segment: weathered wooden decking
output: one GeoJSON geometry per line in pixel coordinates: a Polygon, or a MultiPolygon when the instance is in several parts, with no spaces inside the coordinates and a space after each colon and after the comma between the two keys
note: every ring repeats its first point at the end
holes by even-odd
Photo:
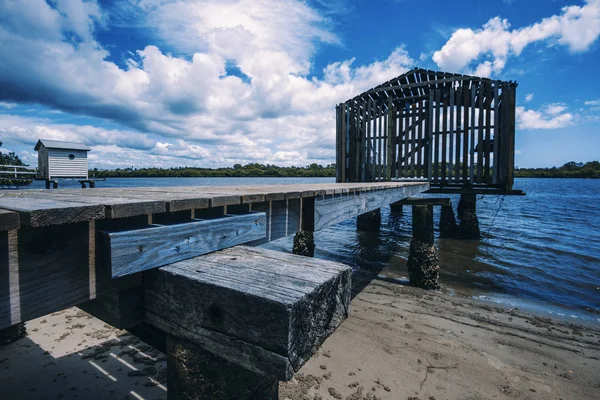
{"type": "Polygon", "coordinates": [[[107,188],[89,190],[75,189],[9,191],[0,192],[0,306],[0,329],[94,299],[99,296],[141,286],[143,270],[157,267],[212,251],[245,243],[255,245],[293,234],[301,230],[312,231],[323,229],[344,220],[421,193],[429,189],[427,182],[374,182],[370,183],[346,183],[219,187],[107,188]]]}

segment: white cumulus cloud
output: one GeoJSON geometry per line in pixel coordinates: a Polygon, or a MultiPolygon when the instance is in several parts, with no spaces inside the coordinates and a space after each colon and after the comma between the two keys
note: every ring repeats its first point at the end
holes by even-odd
{"type": "Polygon", "coordinates": [[[600,35],[600,0],[586,0],[584,5],[580,6],[575,5],[564,7],[561,13],[544,19],[532,25],[517,29],[512,29],[508,20],[497,17],[491,19],[479,29],[464,28],[456,30],[442,48],[434,53],[432,59],[442,70],[472,72],[484,76],[489,76],[503,70],[509,56],[519,56],[525,47],[532,43],[544,41],[551,45],[556,44],[564,45],[572,52],[580,52],[588,50],[600,35]]]}

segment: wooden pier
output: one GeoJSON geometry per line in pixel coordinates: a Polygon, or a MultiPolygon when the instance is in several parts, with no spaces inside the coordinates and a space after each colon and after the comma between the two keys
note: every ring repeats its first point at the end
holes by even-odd
{"type": "MultiPolygon", "coordinates": [[[[169,380],[185,386],[170,394],[171,398],[193,397],[190,391],[202,391],[198,398],[213,398],[223,387],[196,387],[188,381],[190,374],[211,376],[219,371],[219,381],[230,387],[242,387],[246,384],[274,388],[277,381],[290,379],[296,371],[347,315],[350,289],[350,269],[340,264],[247,247],[238,247],[243,244],[252,246],[301,232],[314,232],[429,190],[427,182],[373,182],[369,183],[348,183],[222,187],[107,188],[93,190],[69,189],[8,191],[0,194],[0,330],[77,304],[114,326],[136,332],[146,329],[162,332],[169,345],[169,380]],[[230,374],[232,367],[246,372],[230,374]]],[[[227,398],[251,399],[250,394],[236,393],[227,398]]]]}

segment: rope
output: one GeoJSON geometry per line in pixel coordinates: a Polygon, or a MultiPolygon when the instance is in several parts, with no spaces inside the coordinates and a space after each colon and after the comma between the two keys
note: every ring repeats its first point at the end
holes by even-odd
{"type": "Polygon", "coordinates": [[[496,204],[500,203],[489,226],[487,233],[487,235],[488,237],[492,228],[496,218],[499,213],[506,198],[506,195],[503,195],[496,200],[496,204]]]}

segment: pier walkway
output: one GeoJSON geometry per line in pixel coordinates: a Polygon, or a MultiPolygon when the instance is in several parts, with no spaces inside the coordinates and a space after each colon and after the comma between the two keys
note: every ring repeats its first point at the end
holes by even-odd
{"type": "Polygon", "coordinates": [[[277,399],[277,381],[291,379],[295,371],[313,355],[318,347],[348,315],[352,269],[341,264],[249,247],[301,232],[305,235],[416,195],[430,189],[427,182],[378,182],[222,187],[108,188],[7,191],[0,194],[0,329],[15,327],[24,322],[73,306],[78,306],[118,328],[127,329],[141,337],[154,336],[167,349],[170,398],[196,398],[277,399]],[[198,376],[203,376],[205,385],[197,384],[198,376]]]}

